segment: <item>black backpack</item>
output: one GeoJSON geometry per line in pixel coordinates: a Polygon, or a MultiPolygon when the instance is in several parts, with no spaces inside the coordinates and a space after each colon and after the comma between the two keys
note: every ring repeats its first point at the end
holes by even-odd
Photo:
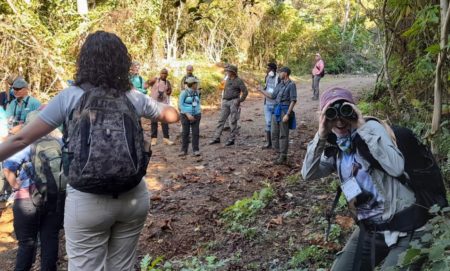
{"type": "MultiPolygon", "coordinates": [[[[391,128],[395,136],[397,146],[403,155],[405,162],[405,174],[396,179],[413,190],[416,198],[416,205],[427,210],[435,204],[441,207],[446,207],[448,204],[446,197],[446,189],[444,183],[443,176],[435,159],[428,147],[419,141],[414,132],[407,128],[398,126],[392,126],[391,128]]],[[[358,136],[355,140],[355,144],[361,155],[370,163],[372,167],[384,171],[378,162],[373,157],[370,153],[367,146],[358,136]]],[[[368,121],[378,121],[372,119],[368,119],[368,121]]]]}
{"type": "Polygon", "coordinates": [[[139,117],[133,105],[124,92],[102,87],[94,87],[90,85],[81,85],[84,92],[70,115],[64,130],[64,140],[63,165],[64,173],[68,178],[68,183],[74,188],[80,191],[97,194],[111,194],[115,197],[137,186],[145,175],[150,156],[149,152],[145,150],[143,131],[139,117]]]}
{"type": "MultiPolygon", "coordinates": [[[[409,129],[404,127],[394,126],[390,127],[381,121],[375,118],[367,118],[366,121],[378,121],[388,129],[392,130],[397,146],[404,156],[405,164],[405,174],[395,178],[414,192],[416,199],[416,203],[398,213],[388,222],[378,226],[378,230],[392,230],[404,232],[408,232],[416,229],[424,225],[431,217],[428,211],[434,205],[441,207],[448,206],[443,176],[437,163],[428,147],[420,142],[414,133],[409,129]]],[[[364,159],[369,162],[372,168],[385,171],[376,159],[371,154],[366,143],[356,134],[353,144],[364,159]]],[[[331,133],[328,138],[329,147],[325,149],[325,156],[336,155],[337,151],[335,135],[331,133]]],[[[329,223],[327,233],[328,236],[330,225],[330,221],[338,202],[341,192],[339,187],[335,199],[330,210],[325,217],[329,223]]]]}

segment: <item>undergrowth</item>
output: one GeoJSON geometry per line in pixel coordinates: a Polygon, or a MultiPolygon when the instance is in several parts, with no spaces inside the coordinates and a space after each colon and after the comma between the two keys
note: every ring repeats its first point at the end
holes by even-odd
{"type": "Polygon", "coordinates": [[[232,205],[228,207],[222,212],[221,217],[221,222],[225,224],[226,228],[231,232],[243,233],[246,237],[252,237],[256,234],[257,230],[256,228],[250,226],[252,222],[254,222],[257,214],[270,203],[274,196],[274,192],[273,187],[269,186],[262,189],[258,192],[254,192],[252,197],[242,199],[237,201],[232,205]]]}

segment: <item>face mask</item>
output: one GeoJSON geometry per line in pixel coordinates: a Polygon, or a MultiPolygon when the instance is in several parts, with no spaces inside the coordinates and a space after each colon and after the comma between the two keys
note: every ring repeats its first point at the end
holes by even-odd
{"type": "Polygon", "coordinates": [[[275,76],[275,73],[272,71],[271,71],[267,74],[271,77],[275,76]]]}

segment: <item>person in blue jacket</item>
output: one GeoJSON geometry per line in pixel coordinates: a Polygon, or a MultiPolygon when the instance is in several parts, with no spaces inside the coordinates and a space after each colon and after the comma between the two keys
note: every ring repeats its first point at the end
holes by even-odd
{"type": "Polygon", "coordinates": [[[192,140],[193,156],[200,156],[199,145],[199,129],[201,117],[200,93],[198,89],[198,79],[194,77],[190,77],[185,80],[187,88],[181,92],[179,99],[179,106],[181,115],[182,133],[182,146],[180,156],[186,156],[188,152],[189,139],[190,133],[191,128],[192,130],[192,140]]]}

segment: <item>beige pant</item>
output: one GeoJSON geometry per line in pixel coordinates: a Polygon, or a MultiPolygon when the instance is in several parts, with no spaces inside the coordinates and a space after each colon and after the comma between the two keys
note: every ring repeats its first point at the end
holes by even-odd
{"type": "Polygon", "coordinates": [[[132,270],[135,263],[136,250],[139,236],[145,222],[149,206],[149,193],[143,180],[139,185],[127,192],[119,195],[115,200],[111,195],[100,195],[81,192],[68,186],[65,210],[65,219],[64,223],[69,271],[119,271],[132,270]]]}
{"type": "Polygon", "coordinates": [[[237,105],[239,98],[231,100],[222,100],[221,112],[220,117],[218,123],[216,127],[215,135],[215,139],[220,139],[224,127],[227,120],[230,116],[230,128],[231,128],[229,141],[230,140],[234,141],[236,137],[238,132],[238,128],[237,124],[240,117],[240,106],[237,105]]]}

